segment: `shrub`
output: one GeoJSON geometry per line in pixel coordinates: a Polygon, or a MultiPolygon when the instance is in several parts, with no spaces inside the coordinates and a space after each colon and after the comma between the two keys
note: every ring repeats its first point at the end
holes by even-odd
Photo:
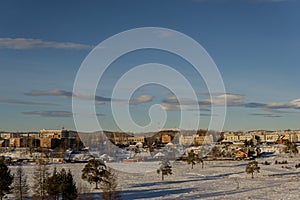
{"type": "Polygon", "coordinates": [[[266,165],[270,165],[272,163],[267,161],[266,161],[262,164],[266,165]]]}

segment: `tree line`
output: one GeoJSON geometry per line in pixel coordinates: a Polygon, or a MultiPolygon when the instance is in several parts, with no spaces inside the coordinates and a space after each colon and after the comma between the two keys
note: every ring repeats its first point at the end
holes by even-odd
{"type": "MultiPolygon", "coordinates": [[[[18,166],[15,173],[13,175],[1,157],[0,159],[0,198],[1,200],[8,194],[13,194],[16,199],[21,200],[31,198],[34,200],[74,200],[78,198],[81,199],[76,183],[70,170],[67,170],[63,168],[59,171],[54,167],[53,171],[49,173],[49,166],[45,160],[39,159],[34,171],[32,188],[29,187],[28,180],[22,165],[18,166]],[[30,197],[30,188],[32,190],[32,194],[30,197]]],[[[90,184],[95,183],[96,185],[96,189],[100,189],[103,191],[100,194],[101,199],[106,199],[115,200],[120,199],[120,195],[117,189],[117,178],[113,170],[106,166],[103,161],[96,159],[91,159],[82,170],[82,179],[89,182],[90,184]]]]}

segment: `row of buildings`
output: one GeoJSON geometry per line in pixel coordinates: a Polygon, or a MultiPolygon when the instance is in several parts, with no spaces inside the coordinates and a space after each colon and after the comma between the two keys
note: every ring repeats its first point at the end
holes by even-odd
{"type": "MultiPolygon", "coordinates": [[[[261,130],[244,132],[240,131],[234,132],[221,132],[223,133],[208,132],[205,130],[200,130],[196,131],[190,130],[167,129],[152,133],[136,134],[121,132],[111,132],[105,131],[101,134],[97,133],[96,136],[101,137],[105,136],[107,138],[114,144],[120,146],[124,146],[140,144],[150,146],[154,144],[159,145],[165,145],[169,143],[177,144],[183,146],[189,146],[191,145],[196,146],[204,144],[209,144],[218,142],[229,143],[243,143],[251,140],[255,143],[282,143],[287,140],[296,143],[300,143],[300,130],[293,130],[271,131],[261,130]]],[[[16,133],[0,132],[0,147],[15,147],[44,148],[53,149],[57,147],[72,148],[79,148],[79,146],[83,147],[81,139],[76,131],[64,130],[47,130],[43,129],[38,132],[16,133]]]]}
{"type": "Polygon", "coordinates": [[[224,132],[207,132],[207,130],[197,130],[199,131],[191,130],[168,129],[166,130],[162,130],[156,133],[146,133],[142,135],[138,136],[133,134],[108,132],[106,135],[114,144],[119,145],[127,145],[139,143],[150,145],[154,143],[166,144],[171,143],[177,144],[183,146],[187,146],[191,145],[196,146],[204,144],[210,144],[219,142],[222,143],[243,143],[252,140],[255,144],[260,143],[274,144],[276,143],[281,144],[288,140],[294,143],[300,143],[300,130],[289,130],[269,131],[265,130],[249,131],[245,132],[241,131],[233,132],[228,131],[224,132]]]}
{"type": "Polygon", "coordinates": [[[243,142],[247,141],[252,140],[257,143],[271,143],[269,144],[276,143],[282,143],[287,140],[294,143],[299,143],[300,141],[300,130],[285,130],[275,131],[257,130],[259,131],[240,132],[242,131],[236,132],[226,132],[223,134],[224,140],[222,141],[227,142],[233,142],[231,143],[243,142]]]}
{"type": "Polygon", "coordinates": [[[0,132],[0,147],[11,147],[20,148],[24,147],[29,148],[44,148],[53,149],[57,147],[71,148],[78,145],[78,143],[80,140],[79,136],[78,136],[77,132],[63,129],[61,130],[47,130],[43,129],[38,132],[10,132],[12,133],[6,132],[0,132]]]}

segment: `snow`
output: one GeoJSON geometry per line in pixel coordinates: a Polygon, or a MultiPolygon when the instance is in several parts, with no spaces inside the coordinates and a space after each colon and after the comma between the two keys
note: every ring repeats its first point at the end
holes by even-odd
{"type": "MultiPolygon", "coordinates": [[[[120,169],[116,172],[118,177],[119,189],[121,192],[122,199],[170,199],[240,199],[300,199],[300,194],[298,188],[300,184],[300,169],[295,169],[295,164],[300,163],[300,155],[290,158],[289,155],[278,155],[274,157],[256,159],[261,169],[259,174],[258,172],[252,180],[251,175],[245,173],[246,164],[250,161],[205,161],[203,170],[200,164],[196,164],[193,169],[187,163],[177,161],[171,162],[173,169],[173,175],[165,176],[165,180],[161,182],[161,175],[157,173],[154,169],[159,168],[159,162],[116,163],[106,163],[115,169],[120,169]],[[287,165],[275,165],[275,160],[281,161],[285,160],[289,161],[287,165]],[[266,161],[271,162],[271,165],[262,165],[266,161]]],[[[65,164],[49,165],[52,170],[55,165],[59,171],[63,167],[72,171],[79,190],[90,195],[87,199],[97,199],[101,191],[92,189],[94,187],[86,182],[81,180],[81,171],[85,164],[79,163],[69,163],[65,164]]],[[[29,165],[23,166],[28,177],[28,182],[31,186],[33,182],[32,177],[35,166],[29,165]]],[[[10,166],[13,173],[15,172],[17,166],[10,166]]],[[[13,199],[12,195],[9,196],[13,199]]]]}

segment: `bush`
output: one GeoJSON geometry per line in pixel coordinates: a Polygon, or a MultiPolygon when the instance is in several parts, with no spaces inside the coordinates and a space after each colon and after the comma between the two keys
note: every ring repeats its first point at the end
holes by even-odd
{"type": "Polygon", "coordinates": [[[267,161],[266,161],[262,164],[266,165],[270,165],[272,163],[267,161]]]}
{"type": "Polygon", "coordinates": [[[281,161],[281,162],[276,160],[275,163],[276,164],[288,164],[288,161],[286,159],[285,161],[281,161]]]}
{"type": "Polygon", "coordinates": [[[260,167],[258,166],[258,162],[256,161],[252,161],[248,163],[246,167],[246,170],[245,170],[247,174],[251,174],[252,176],[252,180],[254,177],[254,173],[257,172],[255,173],[260,173],[260,167]]]}

